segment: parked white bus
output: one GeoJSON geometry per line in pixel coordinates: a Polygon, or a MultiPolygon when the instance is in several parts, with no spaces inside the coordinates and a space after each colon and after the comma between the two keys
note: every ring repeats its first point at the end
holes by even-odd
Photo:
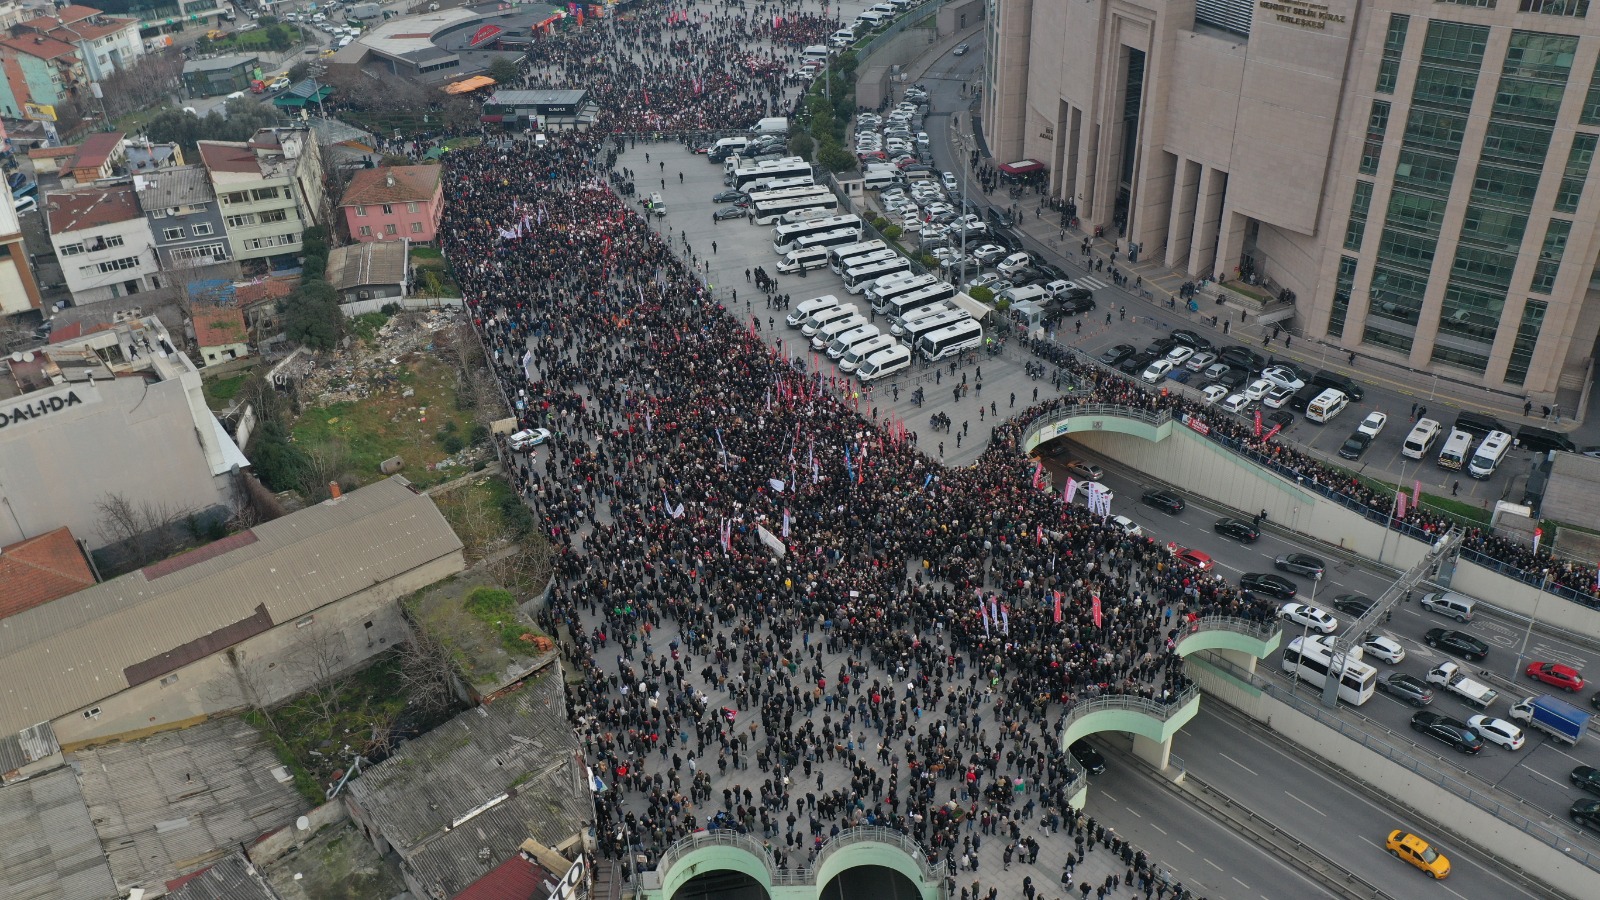
{"type": "Polygon", "coordinates": [[[917,309],[952,300],[957,297],[958,293],[953,286],[943,282],[922,286],[910,291],[895,293],[878,313],[890,316],[892,320],[903,320],[907,313],[917,309]]]}
{"type": "Polygon", "coordinates": [[[735,168],[731,174],[733,182],[732,187],[738,190],[744,190],[753,185],[763,182],[801,178],[805,179],[798,186],[814,184],[812,166],[799,157],[788,157],[783,159],[735,168]]]}
{"type": "Polygon", "coordinates": [[[885,298],[915,290],[938,282],[938,278],[930,274],[916,275],[908,272],[895,275],[885,279],[880,279],[867,289],[866,297],[875,310],[880,312],[885,298]]]}
{"type": "Polygon", "coordinates": [[[843,273],[846,289],[853,294],[862,294],[871,283],[882,277],[911,270],[910,261],[897,254],[896,258],[879,261],[864,265],[850,267],[843,273]]]}
{"type": "MultiPolygon", "coordinates": [[[[846,227],[836,229],[818,234],[805,235],[794,241],[793,250],[825,249],[850,243],[856,240],[860,233],[858,229],[846,227]]],[[[812,265],[808,264],[808,268],[822,268],[822,265],[812,265]]]]}
{"type": "Polygon", "coordinates": [[[854,215],[843,215],[790,224],[780,225],[774,228],[773,248],[775,252],[781,255],[798,248],[797,242],[803,237],[848,229],[859,235],[861,224],[860,218],[854,215]]]}
{"type": "Polygon", "coordinates": [[[888,245],[883,240],[873,240],[861,241],[848,245],[832,249],[829,253],[828,265],[836,273],[841,273],[846,266],[849,259],[883,249],[888,249],[888,245]]]}
{"type": "Polygon", "coordinates": [[[1375,689],[1377,674],[1375,667],[1359,660],[1352,654],[1336,659],[1325,644],[1315,638],[1297,637],[1290,641],[1284,652],[1281,665],[1284,672],[1318,688],[1325,688],[1331,669],[1341,670],[1338,697],[1350,705],[1359,706],[1371,699],[1375,689]]]}
{"type": "Polygon", "coordinates": [[[756,224],[767,225],[774,224],[787,212],[804,209],[817,209],[838,210],[838,200],[831,190],[823,186],[789,188],[776,191],[750,193],[751,215],[756,224]]]}
{"type": "Polygon", "coordinates": [[[918,342],[918,350],[926,361],[935,362],[966,350],[979,348],[983,344],[984,334],[981,324],[969,318],[962,321],[922,335],[918,342]]]}
{"type": "Polygon", "coordinates": [[[923,336],[961,322],[970,320],[970,316],[961,310],[947,309],[930,316],[907,320],[900,331],[900,338],[910,347],[916,347],[923,336]]]}

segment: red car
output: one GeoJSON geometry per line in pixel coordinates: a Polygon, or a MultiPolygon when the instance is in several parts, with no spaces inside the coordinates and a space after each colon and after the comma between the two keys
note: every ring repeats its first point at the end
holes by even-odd
{"type": "Polygon", "coordinates": [[[1214,567],[1214,561],[1206,552],[1174,545],[1169,545],[1169,550],[1177,561],[1182,564],[1200,571],[1208,571],[1214,567]]]}
{"type": "Polygon", "coordinates": [[[1529,664],[1526,669],[1526,674],[1531,678],[1570,692],[1580,691],[1585,685],[1584,677],[1576,669],[1562,664],[1536,661],[1529,664]]]}

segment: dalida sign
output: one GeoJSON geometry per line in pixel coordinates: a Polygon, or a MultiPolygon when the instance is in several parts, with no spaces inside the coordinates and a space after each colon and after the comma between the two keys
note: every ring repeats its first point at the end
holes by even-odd
{"type": "Polygon", "coordinates": [[[83,387],[75,387],[44,396],[19,398],[20,400],[0,407],[0,430],[26,423],[99,399],[83,387]]]}

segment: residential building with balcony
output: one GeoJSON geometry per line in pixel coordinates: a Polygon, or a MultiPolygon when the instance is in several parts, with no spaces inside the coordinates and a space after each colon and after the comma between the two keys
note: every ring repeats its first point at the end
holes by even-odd
{"type": "Polygon", "coordinates": [[[205,28],[213,26],[227,8],[226,0],[177,0],[177,2],[149,3],[129,12],[139,17],[138,26],[141,36],[148,38],[180,32],[187,28],[205,28]]]}
{"type": "Polygon", "coordinates": [[[431,243],[435,242],[444,207],[440,165],[417,165],[358,170],[353,174],[341,202],[340,211],[352,240],[360,242],[409,240],[413,243],[431,243]]]}
{"type": "Polygon", "coordinates": [[[9,190],[0,190],[0,315],[8,315],[39,308],[41,304],[39,286],[32,269],[29,254],[23,240],[20,221],[11,201],[9,190]]]}
{"type": "Polygon", "coordinates": [[[0,38],[0,71],[5,75],[0,81],[0,115],[10,118],[24,118],[26,105],[61,106],[70,101],[88,80],[78,52],[72,45],[38,33],[29,33],[25,35],[0,38]]]}
{"type": "Polygon", "coordinates": [[[144,54],[144,45],[140,37],[138,19],[108,15],[100,10],[80,5],[68,5],[51,14],[26,20],[15,27],[20,37],[30,33],[42,34],[75,47],[84,65],[86,77],[92,81],[103,81],[116,71],[130,65],[144,54]]]}
{"type": "Polygon", "coordinates": [[[319,147],[308,128],[264,128],[246,142],[199,141],[199,153],[220,204],[225,230],[235,258],[242,262],[261,260],[269,268],[290,268],[302,250],[302,231],[323,221],[325,197],[319,147]]]}
{"type": "Polygon", "coordinates": [[[67,176],[80,185],[91,184],[98,180],[112,178],[116,172],[126,161],[123,132],[96,132],[87,136],[79,146],[77,153],[68,164],[67,176]]]}
{"type": "Polygon", "coordinates": [[[236,264],[226,272],[211,271],[209,267],[232,264],[233,258],[221,209],[205,168],[199,164],[170,168],[134,175],[132,181],[140,207],[148,221],[162,269],[170,273],[175,281],[187,283],[199,277],[230,278],[238,275],[236,264]]]}
{"type": "Polygon", "coordinates": [[[153,234],[131,184],[120,183],[47,193],[43,208],[47,229],[75,305],[83,305],[137,294],[163,286],[153,234]]]}

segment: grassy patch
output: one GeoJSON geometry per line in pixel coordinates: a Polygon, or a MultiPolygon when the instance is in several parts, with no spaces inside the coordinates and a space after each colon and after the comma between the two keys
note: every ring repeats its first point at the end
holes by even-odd
{"type": "Polygon", "coordinates": [[[412,248],[410,252],[411,259],[414,265],[432,265],[441,266],[445,263],[442,251],[437,248],[424,246],[412,248]]]}
{"type": "Polygon", "coordinates": [[[419,628],[445,648],[456,671],[472,686],[484,691],[497,689],[511,671],[524,671],[538,659],[556,651],[555,642],[520,616],[515,597],[483,569],[475,569],[463,576],[421,591],[403,601],[409,615],[419,628]]]}
{"type": "Polygon", "coordinates": [[[361,314],[348,321],[347,327],[351,333],[366,343],[372,343],[376,337],[377,333],[390,319],[390,314],[379,311],[375,311],[361,314]]]}
{"type": "Polygon", "coordinates": [[[472,434],[472,413],[458,408],[458,380],[454,366],[434,355],[416,353],[405,356],[397,370],[389,369],[387,376],[368,375],[369,394],[361,400],[306,408],[292,426],[293,441],[309,452],[336,445],[340,446],[357,481],[364,485],[382,478],[378,464],[397,455],[405,461],[407,478],[424,487],[464,473],[464,469],[448,468],[433,472],[429,467],[457,452],[472,434]],[[404,396],[408,388],[414,395],[404,396]]]}
{"type": "Polygon", "coordinates": [[[482,624],[497,635],[504,649],[512,653],[525,653],[529,646],[541,650],[549,650],[551,646],[538,647],[537,643],[541,633],[518,619],[515,601],[507,590],[485,587],[480,587],[473,590],[465,599],[464,608],[482,624]]]}
{"type": "Polygon", "coordinates": [[[510,542],[526,537],[533,531],[531,515],[511,487],[501,478],[485,476],[458,487],[439,492],[434,497],[436,504],[454,532],[462,539],[468,559],[479,559],[510,542]]]}
{"type": "Polygon", "coordinates": [[[223,408],[234,398],[250,376],[250,372],[246,371],[223,377],[203,381],[204,392],[210,406],[214,408],[223,408]]]}
{"type": "Polygon", "coordinates": [[[450,150],[462,149],[476,146],[482,142],[482,138],[478,136],[463,136],[461,137],[451,138],[445,141],[442,146],[450,150]]]}
{"type": "MultiPolygon", "coordinates": [[[[1422,493],[1422,506],[1432,511],[1463,520],[1485,525],[1489,523],[1491,516],[1490,512],[1474,504],[1449,497],[1422,493]]],[[[1398,489],[1394,485],[1342,470],[1354,477],[1392,503],[1398,489]]]]}

